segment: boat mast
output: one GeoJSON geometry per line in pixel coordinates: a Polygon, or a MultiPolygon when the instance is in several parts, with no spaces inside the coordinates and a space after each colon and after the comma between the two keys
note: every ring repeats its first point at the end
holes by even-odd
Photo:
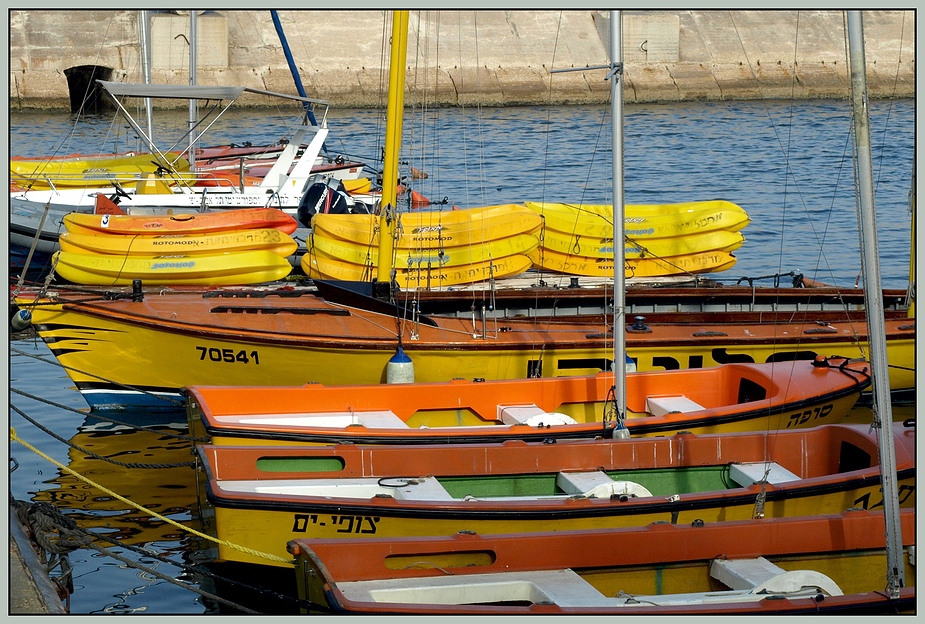
{"type": "Polygon", "coordinates": [[[872,370],[873,412],[872,426],[878,430],[883,503],[886,528],[887,578],[887,590],[893,598],[899,597],[899,591],[905,584],[902,541],[896,474],[892,415],[886,349],[884,311],[883,307],[874,199],[865,54],[864,50],[863,19],[861,11],[847,11],[848,52],[850,64],[855,141],[857,161],[856,177],[857,181],[858,217],[869,344],[869,358],[872,370]]]}
{"type": "Polygon", "coordinates": [[[623,69],[622,46],[622,11],[610,11],[610,27],[611,69],[609,75],[611,82],[612,124],[613,244],[614,256],[614,297],[613,330],[614,347],[613,360],[614,382],[614,397],[617,420],[615,433],[626,430],[624,423],[626,413],[625,320],[625,272],[624,263],[625,247],[623,243],[625,226],[624,217],[625,209],[623,159],[623,69]]]}
{"type": "MultiPolygon", "coordinates": [[[[150,20],[147,10],[140,10],[138,15],[139,19],[139,32],[141,53],[142,79],[145,84],[151,84],[151,65],[150,20]]],[[[145,97],[144,103],[147,125],[148,137],[153,137],[153,110],[152,99],[145,97]]]]}
{"type": "MultiPolygon", "coordinates": [[[[293,57],[281,22],[279,18],[278,11],[271,9],[270,14],[279,39],[298,94],[303,98],[307,97],[299,72],[293,57]]],[[[312,126],[317,126],[317,122],[314,116],[311,103],[309,102],[303,102],[307,117],[312,126]]]]}
{"type": "MultiPolygon", "coordinates": [[[[197,38],[198,31],[197,22],[197,17],[198,11],[194,9],[189,12],[190,18],[189,59],[189,84],[194,87],[197,83],[197,78],[196,74],[197,64],[197,47],[198,43],[197,38]]],[[[195,131],[198,121],[197,99],[189,99],[189,157],[190,171],[195,171],[195,131]]]]}
{"type": "Polygon", "coordinates": [[[407,10],[393,11],[387,112],[380,208],[380,223],[377,276],[373,288],[373,295],[381,299],[388,298],[391,290],[393,241],[396,215],[398,168],[403,118],[405,70],[409,14],[407,10]]]}

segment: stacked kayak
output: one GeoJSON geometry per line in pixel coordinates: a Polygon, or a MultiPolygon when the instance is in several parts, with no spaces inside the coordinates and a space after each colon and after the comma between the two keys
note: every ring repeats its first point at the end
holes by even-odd
{"type": "MultiPolygon", "coordinates": [[[[539,245],[538,233],[542,224],[542,217],[519,203],[476,208],[399,214],[395,227],[392,257],[388,259],[389,266],[395,269],[397,284],[403,288],[436,288],[517,275],[529,269],[532,263],[530,255],[539,245]]],[[[302,269],[311,278],[362,281],[376,276],[380,264],[379,251],[379,216],[358,214],[317,214],[312,219],[312,234],[306,242],[307,251],[301,258],[302,269]]]]}
{"type": "MultiPolygon", "coordinates": [[[[748,214],[736,204],[722,200],[650,205],[626,205],[624,223],[625,277],[649,277],[722,271],[734,266],[736,259],[732,252],[743,245],[745,238],[741,231],[749,222],[748,214]]],[[[612,205],[525,202],[526,206],[542,217],[544,222],[540,244],[530,255],[535,267],[551,271],[584,276],[612,276],[614,271],[613,218],[612,205]]]]}
{"type": "Polygon", "coordinates": [[[107,286],[130,285],[137,278],[150,285],[190,285],[213,286],[253,284],[281,279],[290,273],[292,266],[287,257],[295,253],[298,245],[290,235],[297,227],[296,219],[276,209],[257,208],[164,216],[110,215],[70,213],[63,220],[66,230],[59,238],[61,250],[54,255],[55,269],[63,278],[78,284],[107,286]]]}

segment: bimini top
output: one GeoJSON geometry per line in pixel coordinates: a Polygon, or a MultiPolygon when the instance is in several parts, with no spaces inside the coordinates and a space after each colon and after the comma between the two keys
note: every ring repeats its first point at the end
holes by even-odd
{"type": "Polygon", "coordinates": [[[219,100],[235,100],[244,92],[259,94],[315,104],[328,105],[327,101],[238,86],[171,85],[161,84],[129,83],[110,81],[96,80],[107,92],[116,97],[160,98],[219,100]]]}

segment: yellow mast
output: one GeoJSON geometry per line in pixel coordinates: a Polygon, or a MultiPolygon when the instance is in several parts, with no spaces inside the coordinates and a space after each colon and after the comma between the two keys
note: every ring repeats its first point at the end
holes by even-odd
{"type": "MultiPolygon", "coordinates": [[[[393,11],[389,80],[389,96],[387,110],[380,213],[379,252],[378,258],[377,279],[378,284],[386,285],[391,283],[393,244],[396,214],[398,165],[402,131],[405,72],[409,11],[393,11]]],[[[378,288],[374,292],[381,292],[378,288]]]]}

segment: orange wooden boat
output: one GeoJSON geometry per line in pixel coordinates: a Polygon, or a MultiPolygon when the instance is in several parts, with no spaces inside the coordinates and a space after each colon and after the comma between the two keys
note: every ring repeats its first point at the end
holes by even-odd
{"type": "Polygon", "coordinates": [[[467,531],[444,537],[330,539],[296,539],[288,547],[296,558],[297,580],[305,613],[372,614],[620,615],[625,616],[915,613],[915,509],[901,511],[901,520],[907,585],[896,599],[883,590],[883,571],[886,565],[884,513],[856,510],[817,516],[689,524],[652,523],[646,527],[484,536],[467,531]]]}
{"type": "MultiPolygon", "coordinates": [[[[840,513],[850,508],[875,509],[883,505],[877,434],[869,425],[825,425],[809,429],[703,435],[683,433],[662,437],[609,440],[507,441],[500,444],[425,445],[415,446],[337,444],[332,446],[197,446],[201,469],[203,526],[219,540],[211,557],[217,562],[236,562],[281,567],[291,566],[284,544],[293,539],[446,536],[465,530],[487,535],[645,526],[654,522],[685,524],[840,513]]],[[[897,497],[902,508],[915,508],[915,429],[894,423],[897,497]]]]}
{"type": "MultiPolygon", "coordinates": [[[[187,389],[191,432],[216,444],[340,443],[385,444],[482,443],[514,439],[540,441],[558,438],[614,436],[615,420],[610,415],[614,377],[611,372],[588,376],[474,382],[461,380],[439,383],[396,384],[329,387],[317,384],[294,387],[191,386],[187,389]]],[[[731,364],[711,368],[627,374],[625,426],[633,436],[664,435],[680,431],[704,433],[800,428],[842,422],[869,381],[866,361],[818,360],[766,364],[731,364]]]]}
{"type": "Polygon", "coordinates": [[[112,233],[126,235],[200,234],[212,232],[260,228],[274,228],[289,234],[293,233],[298,227],[298,222],[291,216],[280,210],[269,208],[248,208],[196,213],[180,213],[168,216],[155,216],[70,213],[64,216],[62,220],[66,230],[81,233],[112,233]]]}

